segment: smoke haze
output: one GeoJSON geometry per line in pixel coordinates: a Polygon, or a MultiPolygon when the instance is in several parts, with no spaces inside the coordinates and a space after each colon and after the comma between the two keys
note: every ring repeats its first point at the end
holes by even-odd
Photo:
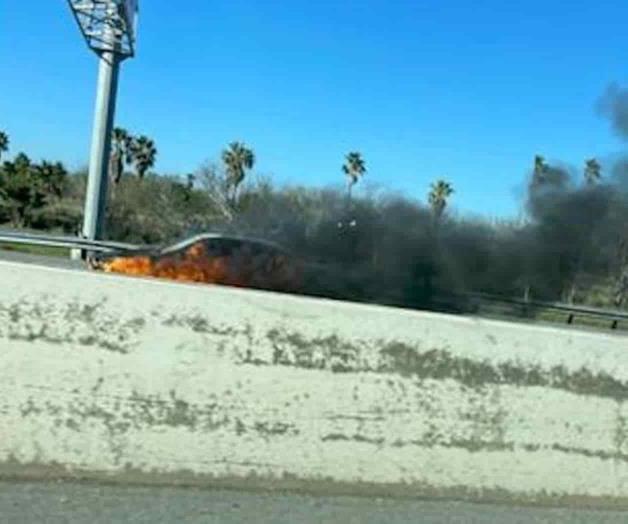
{"type": "Polygon", "coordinates": [[[613,128],[617,133],[625,139],[628,139],[628,88],[622,88],[616,84],[612,84],[607,89],[598,102],[598,109],[601,114],[610,120],[613,128]]]}

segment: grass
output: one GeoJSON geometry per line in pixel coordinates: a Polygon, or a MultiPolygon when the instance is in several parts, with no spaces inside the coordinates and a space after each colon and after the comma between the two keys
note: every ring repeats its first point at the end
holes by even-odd
{"type": "Polygon", "coordinates": [[[62,257],[67,258],[70,254],[70,250],[64,248],[44,246],[37,246],[18,243],[0,243],[0,250],[36,255],[54,257],[62,257]]]}

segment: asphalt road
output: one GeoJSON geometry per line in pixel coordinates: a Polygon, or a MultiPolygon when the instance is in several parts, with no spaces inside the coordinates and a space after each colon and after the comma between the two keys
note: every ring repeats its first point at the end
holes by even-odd
{"type": "Polygon", "coordinates": [[[141,524],[178,523],[253,523],[292,524],[337,523],[341,524],[462,523],[488,523],[607,524],[628,522],[628,512],[603,512],[587,510],[547,509],[484,505],[456,502],[443,502],[343,497],[316,497],[288,494],[268,494],[184,488],[165,488],[121,487],[74,483],[14,483],[0,482],[0,524],[40,523],[53,524],[104,524],[127,523],[141,524]]]}

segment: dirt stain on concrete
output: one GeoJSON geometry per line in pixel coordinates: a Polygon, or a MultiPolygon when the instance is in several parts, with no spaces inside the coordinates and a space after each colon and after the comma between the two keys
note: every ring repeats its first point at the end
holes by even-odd
{"type": "Polygon", "coordinates": [[[576,394],[606,397],[620,401],[628,399],[628,384],[604,373],[594,373],[585,367],[572,372],[563,366],[556,366],[546,369],[536,365],[525,365],[515,362],[492,363],[453,355],[445,348],[422,348],[418,342],[414,347],[402,342],[386,341],[370,342],[378,348],[376,362],[361,357],[367,343],[353,343],[345,341],[334,335],[328,337],[307,339],[300,334],[273,329],[267,333],[267,338],[274,348],[273,364],[311,369],[325,369],[335,372],[363,372],[394,373],[404,376],[438,380],[453,379],[470,388],[480,389],[487,385],[506,384],[525,387],[545,387],[564,390],[576,394]]]}

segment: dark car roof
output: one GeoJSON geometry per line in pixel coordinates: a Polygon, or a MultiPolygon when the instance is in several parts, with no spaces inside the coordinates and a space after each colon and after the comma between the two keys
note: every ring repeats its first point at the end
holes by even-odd
{"type": "Polygon", "coordinates": [[[235,248],[246,245],[263,250],[267,250],[278,251],[284,254],[289,255],[288,251],[283,247],[273,242],[256,238],[233,235],[229,235],[214,233],[204,233],[187,238],[172,245],[163,248],[159,250],[159,255],[167,255],[179,252],[193,245],[201,243],[207,246],[221,248],[235,248]]]}

